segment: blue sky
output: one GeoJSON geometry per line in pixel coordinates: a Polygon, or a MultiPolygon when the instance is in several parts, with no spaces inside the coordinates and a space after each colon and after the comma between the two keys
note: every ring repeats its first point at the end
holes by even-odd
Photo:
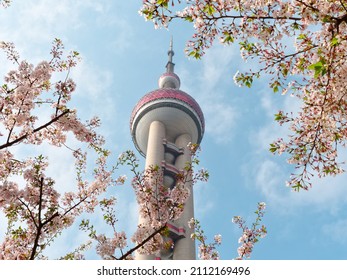
{"type": "MultiPolygon", "coordinates": [[[[294,193],[284,185],[293,169],[286,162],[286,156],[274,156],[267,151],[270,142],[289,133],[275,123],[273,115],[280,109],[295,111],[300,107],[300,102],[293,97],[274,94],[267,87],[266,79],[256,81],[251,89],[238,87],[233,82],[233,76],[237,70],[246,70],[258,65],[241,61],[238,47],[223,47],[217,41],[200,62],[187,58],[183,51],[186,42],[192,36],[193,28],[187,23],[173,22],[168,30],[155,30],[152,23],[146,21],[137,14],[142,1],[73,0],[13,0],[13,5],[7,10],[0,9],[0,40],[14,42],[23,57],[34,63],[49,58],[50,45],[54,38],[61,38],[67,48],[79,51],[83,60],[71,74],[77,84],[77,89],[73,102],[82,117],[86,119],[98,114],[103,122],[100,131],[106,138],[108,148],[112,151],[114,160],[123,150],[134,149],[129,132],[129,120],[131,112],[137,101],[146,93],[157,88],[158,77],[165,71],[170,36],[174,37],[175,71],[181,78],[181,89],[193,96],[199,103],[205,115],[206,131],[202,142],[201,165],[211,171],[209,183],[195,185],[195,212],[209,238],[218,233],[222,234],[223,242],[220,251],[222,260],[236,257],[237,241],[242,232],[230,221],[234,215],[241,215],[250,223],[255,219],[254,211],[258,202],[263,201],[267,203],[267,211],[263,220],[268,229],[268,236],[256,245],[252,259],[345,259],[347,248],[347,175],[342,175],[335,178],[313,179],[313,188],[307,192],[294,193]]],[[[111,190],[118,198],[119,227],[131,234],[137,226],[136,202],[129,184],[111,190]]],[[[62,191],[73,188],[73,175],[68,153],[45,145],[43,150],[53,161],[49,170],[62,191]]],[[[48,250],[46,254],[55,259],[88,238],[74,227],[65,232],[48,250]]],[[[0,54],[0,73],[2,77],[10,68],[12,64],[5,62],[5,56],[0,54]]],[[[101,231],[107,230],[95,213],[93,220],[101,231]]],[[[35,153],[38,149],[29,150],[16,147],[18,154],[35,153]]],[[[1,217],[0,228],[1,237],[4,230],[4,221],[1,217]]],[[[89,251],[86,257],[95,258],[94,251],[89,251]]]]}

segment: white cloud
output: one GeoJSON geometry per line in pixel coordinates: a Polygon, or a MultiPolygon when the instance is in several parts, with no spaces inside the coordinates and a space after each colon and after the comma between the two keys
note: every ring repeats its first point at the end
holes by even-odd
{"type": "Polygon", "coordinates": [[[129,20],[124,19],[117,17],[117,21],[113,22],[114,28],[118,32],[114,34],[113,35],[109,47],[117,53],[118,55],[123,53],[129,49],[133,44],[136,44],[136,39],[134,34],[133,27],[129,24],[129,20]]]}
{"type": "Polygon", "coordinates": [[[66,254],[71,253],[81,245],[86,243],[89,239],[88,234],[84,232],[80,231],[76,231],[75,227],[70,227],[70,228],[63,231],[61,235],[56,238],[51,246],[45,247],[47,248],[43,251],[43,255],[48,257],[50,259],[58,259],[65,256],[66,254]]]}
{"type": "Polygon", "coordinates": [[[118,228],[125,231],[129,237],[134,233],[137,227],[138,221],[138,205],[134,194],[131,188],[128,184],[130,184],[130,180],[125,187],[121,188],[130,188],[130,190],[122,190],[116,194],[117,198],[117,206],[116,204],[118,223],[118,228]]]}
{"type": "Polygon", "coordinates": [[[13,41],[17,44],[24,46],[29,42],[33,43],[38,42],[52,41],[53,38],[57,37],[57,33],[59,33],[67,28],[71,29],[76,28],[81,24],[78,18],[79,13],[75,10],[76,6],[76,0],[75,5],[69,1],[64,0],[55,2],[53,8],[51,3],[43,0],[34,2],[30,1],[14,1],[13,5],[4,14],[1,21],[1,34],[4,39],[13,41]]]}
{"type": "Polygon", "coordinates": [[[189,93],[196,98],[204,113],[206,125],[206,134],[210,136],[216,143],[223,144],[230,142],[232,138],[234,126],[239,116],[239,112],[233,104],[230,96],[225,97],[225,84],[227,89],[232,85],[232,68],[237,52],[234,48],[229,48],[218,45],[208,51],[201,62],[201,67],[196,70],[195,76],[192,77],[192,73],[179,68],[179,75],[189,93]]]}
{"type": "Polygon", "coordinates": [[[88,109],[89,113],[95,114],[100,113],[105,116],[110,115],[113,109],[111,97],[115,94],[112,88],[113,76],[112,72],[102,69],[96,65],[92,63],[88,62],[88,58],[82,60],[74,70],[71,76],[77,85],[75,96],[88,109]],[[100,110],[101,107],[104,110],[100,110]]]}
{"type": "Polygon", "coordinates": [[[214,92],[215,88],[220,84],[229,80],[231,80],[233,68],[233,62],[241,60],[237,57],[239,52],[235,46],[229,47],[218,45],[213,48],[208,50],[202,62],[203,66],[203,71],[201,77],[202,88],[205,95],[213,96],[217,95],[214,92]]]}
{"type": "Polygon", "coordinates": [[[287,169],[275,162],[275,161],[263,158],[263,162],[257,162],[253,172],[255,186],[265,197],[265,201],[277,209],[279,213],[286,214],[292,213],[292,210],[297,209],[300,207],[305,211],[304,209],[308,209],[319,212],[327,211],[334,215],[339,212],[347,201],[345,194],[347,191],[347,184],[345,183],[347,179],[347,173],[336,177],[319,178],[315,177],[311,180],[312,188],[306,191],[295,192],[285,187],[284,183],[289,177],[288,167],[287,169]]]}
{"type": "MultiPolygon", "coordinates": [[[[83,41],[83,35],[86,34],[92,29],[98,28],[107,32],[117,29],[117,33],[112,36],[109,41],[109,45],[116,50],[124,49],[129,45],[129,41],[133,34],[131,25],[127,24],[127,19],[122,17],[118,9],[119,3],[111,3],[106,1],[80,0],[63,0],[57,1],[38,0],[34,1],[13,1],[11,7],[2,12],[0,19],[0,30],[1,40],[14,42],[23,57],[31,60],[36,59],[42,60],[43,57],[47,57],[49,45],[56,38],[62,39],[65,45],[74,44],[77,40],[76,35],[83,41]],[[46,49],[42,49],[41,45],[46,45],[46,49]]],[[[98,46],[100,32],[95,32],[94,40],[90,40],[90,44],[98,46]]]]}
{"type": "Polygon", "coordinates": [[[234,134],[232,132],[235,126],[238,116],[238,110],[231,105],[224,103],[211,101],[211,103],[203,104],[203,111],[206,117],[206,133],[210,135],[218,143],[228,143],[232,138],[234,134]]]}
{"type": "Polygon", "coordinates": [[[332,240],[338,243],[345,245],[347,242],[347,219],[341,219],[334,223],[328,224],[327,224],[322,227],[322,231],[327,237],[327,238],[332,240]]]}
{"type": "Polygon", "coordinates": [[[291,132],[288,127],[288,125],[284,125],[280,126],[274,119],[274,114],[277,114],[279,110],[289,113],[293,112],[294,114],[298,112],[300,108],[301,104],[301,100],[296,97],[288,95],[284,96],[275,96],[271,95],[265,89],[258,92],[258,98],[260,98],[260,103],[261,107],[266,123],[264,126],[258,127],[250,133],[250,137],[249,141],[254,148],[259,151],[268,151],[270,143],[280,138],[286,139],[291,132]]]}
{"type": "Polygon", "coordinates": [[[292,112],[295,114],[300,110],[301,102],[298,98],[290,96],[268,96],[270,95],[262,90],[258,95],[260,94],[260,104],[265,116],[266,124],[255,129],[250,134],[249,138],[251,159],[244,163],[242,168],[247,179],[249,185],[255,185],[265,197],[269,204],[276,205],[276,209],[283,214],[290,213],[293,208],[300,207],[305,208],[310,206],[312,211],[327,211],[332,214],[337,213],[347,200],[344,195],[347,191],[347,183],[346,185],[347,174],[340,175],[335,177],[318,178],[317,175],[311,179],[312,187],[309,191],[294,192],[285,186],[285,181],[288,181],[292,172],[297,172],[293,165],[289,165],[286,160],[287,154],[281,156],[273,155],[268,151],[270,143],[281,137],[286,139],[291,132],[287,126],[280,126],[274,119],[273,115],[281,109],[286,112],[292,112]],[[252,171],[247,173],[248,169],[252,171]]]}
{"type": "Polygon", "coordinates": [[[215,204],[217,200],[217,195],[215,189],[216,186],[214,186],[210,183],[208,184],[200,183],[196,183],[193,188],[194,196],[194,201],[195,217],[196,217],[200,220],[205,218],[208,214],[210,212],[215,208],[215,204]]]}

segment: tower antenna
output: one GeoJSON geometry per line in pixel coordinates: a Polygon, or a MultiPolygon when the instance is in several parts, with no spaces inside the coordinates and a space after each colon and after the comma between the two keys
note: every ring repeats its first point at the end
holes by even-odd
{"type": "Polygon", "coordinates": [[[173,62],[174,51],[173,50],[173,36],[171,36],[170,45],[168,53],[168,62],[166,66],[167,72],[168,73],[174,73],[174,68],[175,64],[173,62]]]}

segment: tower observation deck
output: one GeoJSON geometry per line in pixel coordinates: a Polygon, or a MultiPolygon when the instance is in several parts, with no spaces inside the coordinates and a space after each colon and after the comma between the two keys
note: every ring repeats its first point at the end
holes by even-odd
{"type": "MultiPolygon", "coordinates": [[[[199,105],[194,98],[180,89],[180,79],[174,72],[174,64],[172,60],[174,53],[171,41],[168,53],[168,61],[166,67],[166,72],[159,77],[159,88],[150,92],[142,97],[135,106],[132,112],[130,122],[130,128],[133,141],[136,148],[146,159],[145,168],[156,165],[162,167],[164,175],[164,184],[168,187],[172,187],[175,182],[175,176],[179,171],[184,169],[186,163],[191,161],[191,154],[187,147],[189,143],[195,143],[200,144],[204,133],[205,124],[203,114],[199,105]]],[[[165,259],[195,259],[195,242],[189,237],[193,232],[188,226],[188,222],[194,215],[193,191],[191,183],[186,183],[186,187],[190,190],[190,196],[186,202],[184,210],[180,218],[174,222],[169,223],[170,235],[174,244],[173,251],[161,258],[165,259]]],[[[155,256],[137,254],[136,259],[153,259],[155,256]]],[[[139,216],[139,223],[145,222],[139,216]]]]}

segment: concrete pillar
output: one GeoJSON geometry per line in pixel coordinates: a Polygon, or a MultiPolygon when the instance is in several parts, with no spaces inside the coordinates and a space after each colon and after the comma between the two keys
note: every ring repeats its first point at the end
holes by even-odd
{"type": "Polygon", "coordinates": [[[163,144],[163,140],[165,137],[165,126],[162,122],[158,121],[153,121],[150,126],[149,131],[147,147],[146,158],[145,168],[147,169],[148,167],[152,165],[156,165],[160,166],[162,161],[164,160],[165,148],[163,144]]]}
{"type": "MultiPolygon", "coordinates": [[[[145,167],[146,169],[152,165],[152,166],[156,165],[161,166],[161,163],[164,159],[164,155],[165,149],[163,144],[163,140],[165,137],[165,128],[164,124],[159,121],[153,121],[150,126],[148,140],[146,156],[146,162],[145,167]]],[[[135,257],[136,260],[152,260],[156,257],[153,255],[143,255],[136,252],[135,257]]],[[[139,219],[139,224],[146,224],[146,219],[140,216],[139,219]]]]}
{"type": "MultiPolygon", "coordinates": [[[[194,230],[188,227],[188,222],[194,215],[194,208],[193,195],[192,182],[187,182],[186,186],[190,191],[190,195],[186,202],[184,210],[181,216],[177,222],[178,225],[183,226],[186,230],[185,237],[180,239],[176,241],[174,248],[173,259],[176,260],[195,260],[196,258],[195,241],[190,238],[190,237],[194,230]]],[[[191,154],[187,146],[190,141],[191,143],[191,136],[188,134],[182,134],[176,139],[175,144],[179,147],[184,147],[184,154],[177,157],[175,165],[179,170],[183,170],[187,162],[191,162],[191,154]]]]}

